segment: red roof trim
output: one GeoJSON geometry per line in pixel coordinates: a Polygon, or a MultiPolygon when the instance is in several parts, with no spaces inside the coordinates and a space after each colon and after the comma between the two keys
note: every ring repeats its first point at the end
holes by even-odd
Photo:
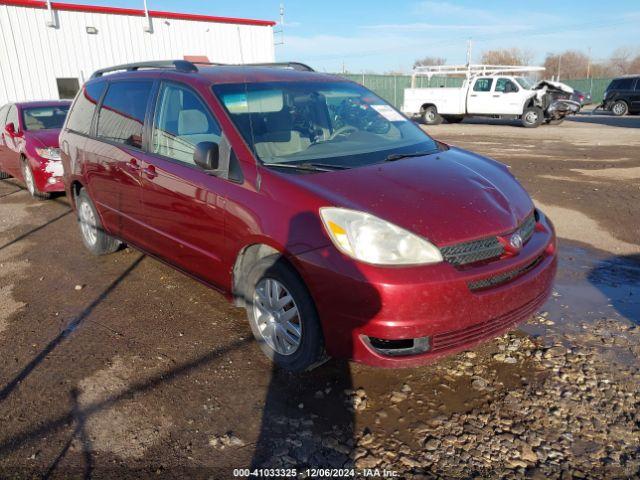
{"type": "MultiPolygon", "coordinates": [[[[204,15],[170,12],[158,11],[150,10],[148,14],[152,17],[196,21],[250,25],[263,26],[274,26],[275,22],[271,21],[228,17],[221,17],[204,15]]],[[[56,10],[74,11],[96,13],[135,16],[144,16],[144,10],[136,9],[109,7],[52,2],[52,8],[56,10]]],[[[36,8],[46,8],[46,2],[38,0],[0,0],[0,5],[6,5],[36,8]]]]}

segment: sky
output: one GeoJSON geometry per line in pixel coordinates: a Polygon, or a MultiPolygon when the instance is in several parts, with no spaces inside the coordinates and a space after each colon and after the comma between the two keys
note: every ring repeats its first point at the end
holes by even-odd
{"type": "MultiPolygon", "coordinates": [[[[482,52],[489,49],[517,47],[532,52],[535,64],[542,64],[546,54],[571,49],[577,49],[590,54],[594,60],[606,59],[617,47],[630,47],[640,50],[640,0],[617,0],[613,11],[610,4],[601,0],[564,1],[472,0],[435,1],[431,0],[283,0],[285,8],[284,43],[275,47],[277,60],[302,61],[321,71],[378,72],[400,71],[408,72],[416,59],[428,56],[444,57],[449,65],[465,63],[468,38],[472,40],[472,61],[478,61],[482,52]]],[[[185,0],[148,0],[149,9],[263,19],[278,21],[280,0],[219,0],[207,1],[185,0]]],[[[76,3],[142,8],[143,0],[69,0],[76,3]]]]}

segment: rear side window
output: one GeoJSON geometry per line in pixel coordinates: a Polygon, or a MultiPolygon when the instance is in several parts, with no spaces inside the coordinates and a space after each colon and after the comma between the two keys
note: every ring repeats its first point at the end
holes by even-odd
{"type": "Polygon", "coordinates": [[[123,81],[110,84],[99,111],[96,131],[97,137],[113,142],[138,148],[142,148],[142,141],[145,112],[154,81],[123,81]]]}
{"type": "Polygon", "coordinates": [[[73,106],[67,122],[67,128],[76,132],[87,135],[90,133],[91,125],[94,113],[101,96],[105,89],[106,85],[104,82],[100,82],[87,85],[78,96],[73,106]]]}
{"type": "Polygon", "coordinates": [[[202,142],[209,142],[220,143],[221,135],[221,129],[208,109],[196,94],[189,89],[176,84],[165,83],[160,90],[155,116],[150,148],[153,153],[177,160],[185,163],[194,164],[193,156],[196,145],[202,142]]]}
{"type": "Polygon", "coordinates": [[[631,90],[633,89],[634,79],[632,78],[626,78],[624,79],[620,79],[616,81],[617,83],[615,87],[613,88],[620,90],[631,90]]]}
{"type": "Polygon", "coordinates": [[[473,90],[479,92],[488,92],[491,90],[491,86],[493,81],[493,79],[487,78],[479,78],[474,85],[473,90]]]}

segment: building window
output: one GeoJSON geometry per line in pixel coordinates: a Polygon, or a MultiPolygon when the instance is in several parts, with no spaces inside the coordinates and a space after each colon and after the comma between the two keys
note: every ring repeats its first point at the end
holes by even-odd
{"type": "Polygon", "coordinates": [[[58,78],[56,79],[59,98],[62,99],[73,99],[79,90],[79,80],[76,78],[58,78]]]}

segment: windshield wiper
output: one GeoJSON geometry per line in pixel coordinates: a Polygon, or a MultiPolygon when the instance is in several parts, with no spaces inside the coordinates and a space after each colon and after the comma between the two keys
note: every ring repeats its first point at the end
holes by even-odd
{"type": "Polygon", "coordinates": [[[295,169],[309,171],[322,171],[327,172],[337,170],[342,170],[347,169],[350,167],[339,165],[335,165],[315,163],[306,162],[304,163],[288,163],[268,162],[264,162],[264,165],[270,167],[275,167],[295,169]]]}
{"type": "Polygon", "coordinates": [[[402,153],[396,153],[388,155],[385,159],[386,162],[396,161],[402,159],[406,158],[423,156],[430,155],[437,152],[435,151],[426,151],[424,152],[402,153]]]}

